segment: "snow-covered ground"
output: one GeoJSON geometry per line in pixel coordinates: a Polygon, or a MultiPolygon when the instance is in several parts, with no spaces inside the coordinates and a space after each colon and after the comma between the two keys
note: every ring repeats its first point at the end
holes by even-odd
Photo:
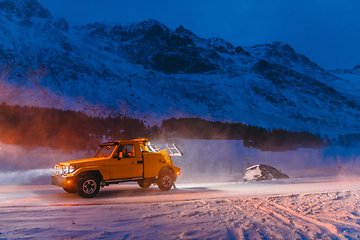
{"type": "Polygon", "coordinates": [[[155,186],[143,190],[134,183],[119,184],[103,188],[94,199],[83,199],[76,194],[65,193],[61,188],[50,185],[51,168],[55,162],[88,156],[91,153],[81,152],[64,153],[46,149],[24,149],[14,146],[1,144],[0,163],[0,239],[136,239],[321,239],[360,239],[360,214],[359,205],[360,185],[358,149],[334,147],[323,149],[300,149],[296,151],[280,152],[264,152],[243,147],[241,141],[182,140],[178,145],[184,153],[183,157],[174,158],[175,165],[182,167],[182,174],[177,181],[176,188],[164,193],[155,186]],[[248,165],[260,163],[272,165],[290,176],[290,179],[246,183],[242,182],[242,172],[248,165]]]}
{"type": "Polygon", "coordinates": [[[0,238],[9,239],[117,239],[282,239],[358,239],[360,235],[360,224],[359,197],[360,191],[359,178],[337,180],[312,179],[306,182],[273,181],[265,183],[250,183],[228,182],[208,184],[178,184],[177,189],[173,189],[168,192],[161,192],[154,186],[144,190],[133,184],[117,185],[102,189],[98,196],[92,199],[82,199],[76,194],[68,194],[54,186],[0,187],[1,198],[0,215],[0,238]]]}

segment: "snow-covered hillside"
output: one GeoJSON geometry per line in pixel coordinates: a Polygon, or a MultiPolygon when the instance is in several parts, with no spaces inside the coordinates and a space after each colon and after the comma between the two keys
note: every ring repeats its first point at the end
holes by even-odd
{"type": "Polygon", "coordinates": [[[35,0],[15,1],[1,0],[0,8],[0,102],[5,101],[9,104],[30,105],[78,110],[94,115],[123,114],[140,118],[150,124],[168,117],[194,116],[212,120],[239,122],[265,127],[279,127],[284,129],[315,132],[318,128],[321,133],[336,137],[340,133],[351,133],[360,131],[359,117],[360,109],[358,81],[360,77],[359,72],[352,73],[352,81],[348,80],[347,73],[326,71],[287,44],[277,42],[251,47],[234,46],[225,40],[218,38],[204,39],[181,26],[174,30],[168,28],[160,22],[151,19],[140,23],[125,25],[110,22],[94,23],[83,26],[69,27],[65,19],[57,19],[35,0]]]}

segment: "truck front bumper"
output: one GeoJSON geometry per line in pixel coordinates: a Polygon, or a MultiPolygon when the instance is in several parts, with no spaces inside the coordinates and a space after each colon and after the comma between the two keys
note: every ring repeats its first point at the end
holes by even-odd
{"type": "Polygon", "coordinates": [[[52,185],[61,186],[59,187],[68,188],[75,188],[76,186],[76,178],[74,177],[55,176],[54,176],[53,174],[52,179],[52,185]]]}

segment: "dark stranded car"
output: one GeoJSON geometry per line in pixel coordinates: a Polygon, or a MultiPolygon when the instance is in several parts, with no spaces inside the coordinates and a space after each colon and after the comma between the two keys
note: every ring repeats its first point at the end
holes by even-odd
{"type": "Polygon", "coordinates": [[[289,176],[276,169],[273,167],[267,165],[261,164],[257,165],[255,165],[250,167],[245,170],[243,178],[244,181],[258,181],[265,180],[280,179],[284,179],[289,178],[289,176]]]}

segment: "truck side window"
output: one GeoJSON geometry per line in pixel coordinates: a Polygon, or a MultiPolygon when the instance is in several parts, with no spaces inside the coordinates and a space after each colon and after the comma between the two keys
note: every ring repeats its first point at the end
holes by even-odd
{"type": "Polygon", "coordinates": [[[133,145],[120,145],[117,150],[117,153],[113,156],[115,157],[124,158],[128,158],[135,157],[135,150],[133,145]]]}
{"type": "Polygon", "coordinates": [[[126,145],[125,144],[124,149],[126,149],[127,155],[127,157],[135,157],[135,150],[133,145],[126,145]]]}

